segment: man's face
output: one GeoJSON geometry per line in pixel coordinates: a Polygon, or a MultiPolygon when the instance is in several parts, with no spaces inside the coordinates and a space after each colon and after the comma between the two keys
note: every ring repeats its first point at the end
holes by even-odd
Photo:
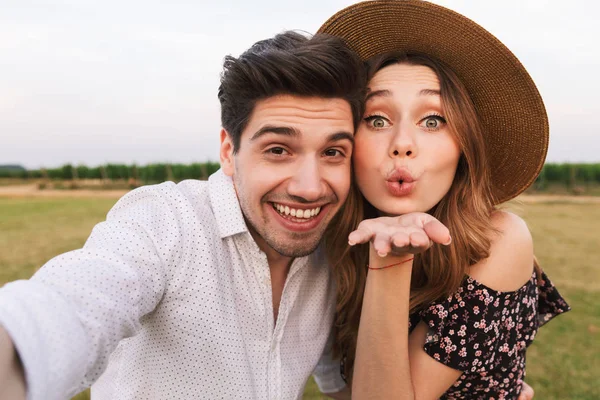
{"type": "Polygon", "coordinates": [[[233,153],[233,142],[225,131],[221,131],[221,164],[224,172],[232,177],[241,207],[252,234],[260,248],[268,254],[273,251],[287,257],[300,257],[310,254],[316,249],[329,223],[347,197],[350,184],[350,171],[353,146],[353,120],[350,105],[343,99],[310,98],[287,95],[280,95],[257,102],[246,127],[241,136],[240,146],[236,154],[233,153]]]}

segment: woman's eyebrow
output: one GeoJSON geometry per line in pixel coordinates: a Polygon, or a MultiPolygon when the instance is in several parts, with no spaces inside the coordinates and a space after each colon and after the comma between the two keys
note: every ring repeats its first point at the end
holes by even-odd
{"type": "Polygon", "coordinates": [[[440,96],[441,94],[440,90],[432,89],[423,89],[419,92],[419,96],[440,96]]]}
{"type": "Polygon", "coordinates": [[[365,99],[365,102],[367,102],[371,99],[375,97],[389,97],[392,95],[391,91],[384,89],[380,90],[378,90],[372,91],[368,93],[365,99]]]}

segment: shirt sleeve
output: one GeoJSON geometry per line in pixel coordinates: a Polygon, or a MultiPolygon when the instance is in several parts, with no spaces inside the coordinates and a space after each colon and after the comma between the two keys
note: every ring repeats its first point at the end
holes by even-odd
{"type": "Polygon", "coordinates": [[[120,199],[109,213],[106,221],[97,225],[83,248],[55,257],[42,267],[31,279],[10,283],[0,290],[0,323],[9,333],[24,366],[29,400],[69,398],[88,387],[101,375],[107,365],[109,357],[121,339],[132,336],[139,330],[141,318],[154,310],[162,297],[168,280],[167,273],[169,266],[177,262],[180,256],[181,231],[177,215],[177,202],[182,201],[171,183],[136,189],[120,199]]]}
{"type": "Polygon", "coordinates": [[[341,367],[340,360],[333,357],[333,330],[332,330],[322,355],[313,373],[313,376],[319,388],[322,393],[335,393],[345,388],[346,384],[341,374],[341,367]]]}

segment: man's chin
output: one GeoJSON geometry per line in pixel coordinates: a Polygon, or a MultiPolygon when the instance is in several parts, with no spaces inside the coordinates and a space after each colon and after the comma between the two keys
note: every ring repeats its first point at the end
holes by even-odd
{"type": "Polygon", "coordinates": [[[276,243],[267,241],[267,244],[274,250],[281,255],[287,257],[294,257],[292,258],[308,256],[313,253],[317,248],[320,242],[320,237],[319,240],[312,239],[309,244],[305,241],[301,242],[292,240],[285,244],[278,241],[276,243]]]}

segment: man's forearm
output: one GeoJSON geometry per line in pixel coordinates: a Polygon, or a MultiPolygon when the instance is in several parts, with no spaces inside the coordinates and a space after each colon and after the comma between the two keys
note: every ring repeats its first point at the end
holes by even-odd
{"type": "Polygon", "coordinates": [[[324,395],[335,400],[350,400],[351,398],[351,391],[350,389],[347,385],[345,388],[340,391],[333,393],[324,393],[324,395]]]}
{"type": "Polygon", "coordinates": [[[26,394],[24,372],[21,364],[10,337],[4,328],[0,325],[0,400],[25,400],[26,394]]]}

